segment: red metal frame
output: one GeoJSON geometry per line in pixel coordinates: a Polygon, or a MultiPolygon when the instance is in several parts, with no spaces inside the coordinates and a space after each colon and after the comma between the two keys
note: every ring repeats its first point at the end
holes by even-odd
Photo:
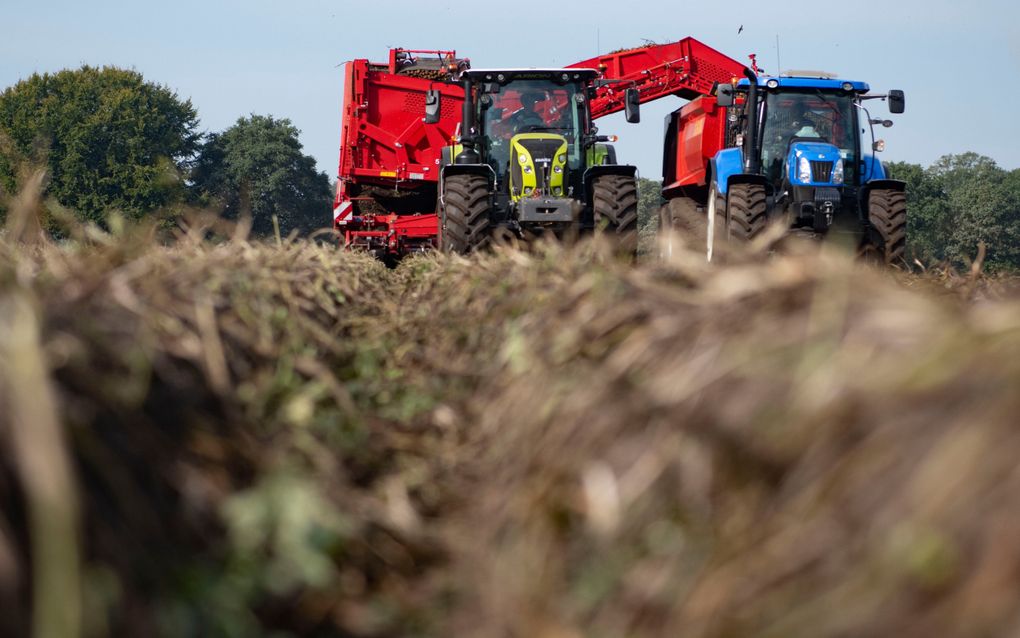
{"type": "Polygon", "coordinates": [[[675,42],[660,45],[656,44],[610,53],[572,64],[570,68],[592,68],[600,71],[603,79],[619,81],[599,88],[590,106],[593,119],[624,110],[624,91],[629,88],[637,88],[642,103],[673,95],[690,100],[710,94],[715,83],[728,83],[743,76],[745,65],[693,38],[688,37],[675,42]]]}
{"type": "Polygon", "coordinates": [[[715,99],[709,96],[701,96],[670,115],[677,120],[675,125],[668,128],[668,133],[676,136],[675,140],[666,140],[666,153],[672,155],[664,158],[666,162],[664,179],[662,190],[668,194],[675,189],[688,186],[702,186],[707,183],[708,161],[725,147],[726,121],[727,109],[718,106],[715,99]]]}
{"type": "Polygon", "coordinates": [[[417,62],[416,54],[435,56],[435,63],[428,66],[448,75],[466,66],[466,60],[457,60],[455,51],[427,51],[392,49],[386,64],[360,59],[346,63],[337,192],[334,204],[334,227],[343,236],[345,247],[359,247],[395,256],[421,248],[434,246],[439,227],[434,208],[435,196],[424,195],[429,207],[416,211],[378,211],[378,205],[362,212],[364,198],[357,197],[360,186],[376,186],[396,191],[430,189],[434,193],[439,177],[439,161],[442,148],[454,143],[461,116],[463,89],[450,81],[400,75],[401,57],[417,62]],[[424,123],[425,93],[430,90],[439,91],[441,98],[440,122],[433,124],[424,123]]]}
{"type": "MultiPolygon", "coordinates": [[[[693,38],[685,38],[676,42],[660,45],[651,45],[607,54],[576,63],[572,67],[595,68],[601,71],[603,79],[617,81],[598,88],[591,102],[592,117],[600,117],[624,110],[625,89],[637,88],[642,103],[673,95],[692,101],[672,113],[667,135],[674,137],[665,140],[664,167],[664,193],[668,196],[690,187],[701,188],[706,186],[710,159],[725,146],[726,122],[726,109],[718,107],[711,93],[717,83],[734,83],[745,74],[746,66],[693,38]]],[[[751,67],[757,74],[756,56],[750,55],[751,67]]]]}

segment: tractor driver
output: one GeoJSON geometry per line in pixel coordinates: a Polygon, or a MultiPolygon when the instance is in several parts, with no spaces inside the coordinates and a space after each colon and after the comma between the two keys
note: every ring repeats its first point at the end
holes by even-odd
{"type": "Polygon", "coordinates": [[[513,113],[509,118],[509,122],[514,133],[526,132],[531,128],[544,126],[545,122],[541,116],[535,109],[536,104],[546,100],[546,96],[544,92],[540,91],[526,91],[521,93],[520,98],[522,108],[513,113]]]}
{"type": "Polygon", "coordinates": [[[786,157],[791,141],[797,138],[818,138],[822,137],[808,116],[811,111],[808,105],[802,102],[795,102],[785,109],[777,111],[774,116],[770,114],[770,120],[774,122],[772,132],[767,134],[763,144],[763,165],[770,180],[774,182],[781,178],[786,157]]]}
{"type": "Polygon", "coordinates": [[[801,104],[795,112],[795,116],[790,123],[791,130],[788,138],[822,138],[821,134],[817,131],[813,122],[807,117],[811,111],[807,105],[801,104]]]}

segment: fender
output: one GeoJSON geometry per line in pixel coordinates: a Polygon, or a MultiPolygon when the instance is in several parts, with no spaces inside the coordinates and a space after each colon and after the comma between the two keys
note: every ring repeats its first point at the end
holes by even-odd
{"type": "Polygon", "coordinates": [[[489,164],[450,164],[441,167],[440,178],[441,183],[447,176],[466,174],[476,174],[485,176],[491,184],[495,182],[495,173],[489,164]]]}
{"type": "Polygon", "coordinates": [[[494,186],[496,177],[492,168],[487,164],[448,164],[441,166],[438,190],[440,203],[444,205],[443,196],[445,179],[450,176],[468,174],[484,176],[488,181],[490,191],[494,186]]]}
{"type": "Polygon", "coordinates": [[[719,151],[711,161],[711,169],[712,178],[715,180],[718,191],[722,196],[727,194],[731,178],[737,175],[748,175],[743,172],[743,156],[742,149],[738,148],[728,148],[719,151]]]}
{"type": "Polygon", "coordinates": [[[901,192],[906,192],[906,182],[900,180],[886,179],[875,179],[867,182],[863,187],[866,195],[869,191],[878,189],[891,190],[901,192]]]}
{"type": "Polygon", "coordinates": [[[719,152],[711,161],[711,174],[716,183],[717,188],[720,195],[727,196],[729,187],[738,184],[756,184],[764,186],[768,192],[772,190],[765,176],[760,174],[743,173],[742,149],[738,148],[730,148],[719,152]]]}

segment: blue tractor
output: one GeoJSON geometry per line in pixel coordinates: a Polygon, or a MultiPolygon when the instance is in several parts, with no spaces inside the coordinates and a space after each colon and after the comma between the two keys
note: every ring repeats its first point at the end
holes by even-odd
{"type": "Polygon", "coordinates": [[[788,223],[792,232],[819,237],[835,232],[851,233],[861,254],[871,254],[886,265],[903,262],[906,234],[905,183],[890,179],[874,152],[883,150],[884,142],[874,140],[874,125],[893,126],[890,120],[873,119],[864,104],[871,99],[887,100],[891,114],[903,113],[905,101],[902,90],[874,96],[865,82],[842,80],[819,72],[761,78],[749,70],[739,82],[717,85],[714,96],[705,96],[701,105],[690,105],[673,113],[667,121],[667,143],[664,165],[664,197],[668,200],[660,220],[676,228],[677,218],[701,208],[708,216],[709,249],[721,239],[752,240],[771,222],[788,223]],[[708,161],[698,173],[697,159],[690,149],[698,149],[708,161]]]}

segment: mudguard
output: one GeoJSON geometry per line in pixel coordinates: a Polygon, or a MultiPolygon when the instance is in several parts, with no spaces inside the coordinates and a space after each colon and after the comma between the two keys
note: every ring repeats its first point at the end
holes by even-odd
{"type": "Polygon", "coordinates": [[[455,175],[474,174],[483,176],[487,179],[490,190],[494,187],[496,177],[492,168],[487,164],[446,164],[441,167],[438,189],[440,203],[445,204],[443,197],[445,182],[447,177],[455,175]]]}
{"type": "Polygon", "coordinates": [[[448,164],[441,167],[440,180],[441,184],[446,177],[454,175],[471,174],[483,175],[488,179],[490,184],[495,183],[495,173],[489,164],[448,164]]]}
{"type": "Polygon", "coordinates": [[[866,191],[881,189],[905,192],[906,188],[906,182],[900,180],[886,179],[875,179],[867,182],[862,188],[866,191]]]}
{"type": "Polygon", "coordinates": [[[721,150],[711,161],[711,174],[720,195],[726,196],[730,186],[738,184],[758,184],[764,186],[767,190],[771,190],[770,186],[766,177],[760,174],[743,173],[742,151],[739,147],[721,150]]]}
{"type": "Polygon", "coordinates": [[[711,161],[711,174],[717,185],[718,192],[723,195],[727,194],[731,178],[738,175],[745,176],[749,178],[754,176],[743,173],[743,158],[742,149],[736,147],[720,150],[711,161]]]}

